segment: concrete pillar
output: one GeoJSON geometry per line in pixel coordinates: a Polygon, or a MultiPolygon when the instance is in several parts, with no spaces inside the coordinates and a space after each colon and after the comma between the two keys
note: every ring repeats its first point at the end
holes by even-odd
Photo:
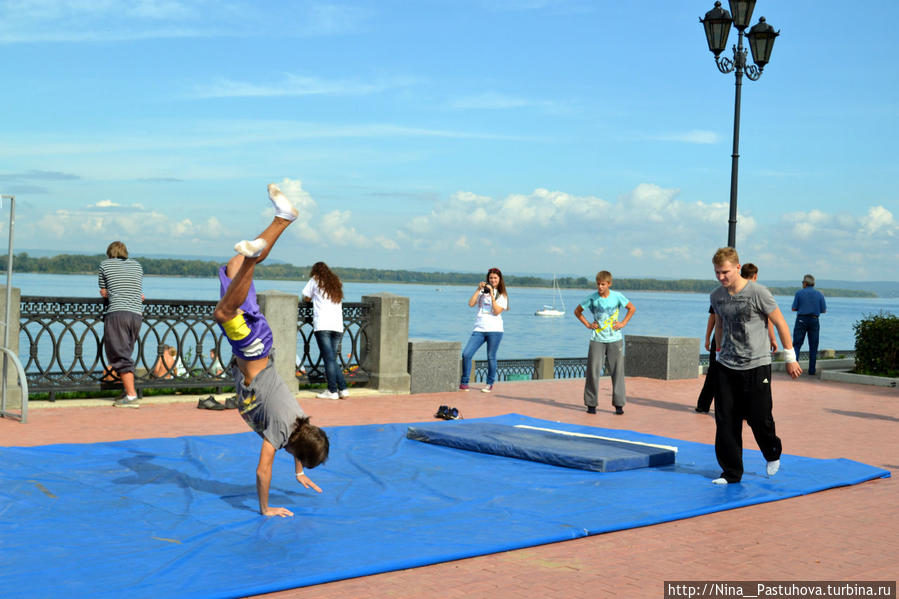
{"type": "Polygon", "coordinates": [[[461,373],[459,356],[461,352],[461,342],[437,341],[417,339],[411,339],[408,344],[408,370],[410,377],[410,394],[455,391],[459,384],[461,373]]]}
{"type": "MultiPolygon", "coordinates": [[[[20,319],[20,288],[12,287],[10,291],[9,336],[9,348],[15,352],[24,366],[28,358],[27,354],[23,357],[19,353],[20,319]]],[[[6,410],[20,410],[22,405],[22,395],[15,366],[8,358],[6,372],[7,387],[6,404],[6,410]]],[[[3,322],[6,314],[6,299],[7,289],[4,284],[0,288],[0,346],[5,342],[6,326],[3,322]]],[[[0,352],[0,368],[2,368],[3,356],[0,352]]]]}
{"type": "Polygon", "coordinates": [[[667,380],[697,378],[700,347],[701,340],[697,338],[679,337],[658,337],[625,335],[625,376],[637,376],[667,380]]]}
{"type": "Polygon", "coordinates": [[[296,376],[296,356],[298,305],[299,299],[297,295],[273,290],[258,292],[257,297],[260,308],[273,332],[273,345],[275,349],[275,366],[278,373],[287,385],[290,391],[296,393],[298,389],[298,382],[296,376]]]}
{"type": "Polygon", "coordinates": [[[370,321],[366,328],[369,350],[363,361],[362,368],[371,373],[368,387],[380,391],[398,393],[409,393],[411,386],[408,365],[409,298],[385,292],[362,297],[362,302],[370,305],[371,312],[370,321]]]}
{"type": "Polygon", "coordinates": [[[535,370],[534,379],[554,379],[554,357],[537,357],[534,361],[535,370]]]}

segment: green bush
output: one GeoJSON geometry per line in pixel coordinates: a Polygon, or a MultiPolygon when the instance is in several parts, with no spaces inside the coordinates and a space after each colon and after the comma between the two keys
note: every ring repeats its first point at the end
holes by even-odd
{"type": "Polygon", "coordinates": [[[856,373],[865,374],[893,377],[899,376],[899,317],[891,313],[882,311],[877,314],[870,314],[854,324],[856,353],[856,373]]]}

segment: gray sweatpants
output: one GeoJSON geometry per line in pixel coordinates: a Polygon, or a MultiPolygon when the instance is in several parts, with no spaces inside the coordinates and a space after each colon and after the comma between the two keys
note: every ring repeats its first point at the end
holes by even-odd
{"type": "Polygon", "coordinates": [[[625,394],[625,386],[623,340],[607,343],[591,341],[589,345],[584,394],[584,404],[589,407],[596,407],[599,382],[602,372],[604,363],[607,357],[609,366],[609,374],[612,380],[613,389],[612,404],[619,407],[623,407],[626,401],[625,394]]]}

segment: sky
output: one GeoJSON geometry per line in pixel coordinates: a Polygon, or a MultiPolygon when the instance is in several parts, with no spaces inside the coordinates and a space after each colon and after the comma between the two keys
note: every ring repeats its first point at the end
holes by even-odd
{"type": "MultiPolygon", "coordinates": [[[[254,237],[272,218],[265,186],[276,181],[301,212],[271,256],[301,266],[322,260],[333,266],[480,272],[496,266],[508,274],[553,273],[588,277],[603,269],[619,277],[713,278],[711,255],[727,242],[736,77],[718,72],[698,18],[713,7],[712,0],[432,0],[406,1],[134,0],[0,0],[0,74],[3,84],[0,142],[0,193],[16,196],[15,251],[103,252],[110,241],[123,240],[132,254],[227,258],[237,240],[254,237]]],[[[742,79],[737,246],[742,261],[757,263],[763,279],[799,279],[807,271],[822,279],[899,281],[899,164],[894,147],[899,129],[899,81],[893,25],[899,18],[899,2],[880,2],[875,12],[833,0],[758,1],[752,23],[762,16],[781,33],[760,80],[742,79]]],[[[8,234],[9,201],[4,199],[0,217],[3,238],[8,234]]]]}

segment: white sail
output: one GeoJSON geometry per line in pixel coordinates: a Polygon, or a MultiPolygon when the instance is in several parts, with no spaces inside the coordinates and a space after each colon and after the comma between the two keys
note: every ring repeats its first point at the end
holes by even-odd
{"type": "Polygon", "coordinates": [[[552,295],[553,305],[544,305],[543,308],[535,312],[535,316],[556,317],[565,316],[565,305],[562,297],[561,292],[556,280],[555,274],[553,277],[553,297],[552,295]],[[557,297],[562,309],[557,308],[555,302],[557,297]]]}

